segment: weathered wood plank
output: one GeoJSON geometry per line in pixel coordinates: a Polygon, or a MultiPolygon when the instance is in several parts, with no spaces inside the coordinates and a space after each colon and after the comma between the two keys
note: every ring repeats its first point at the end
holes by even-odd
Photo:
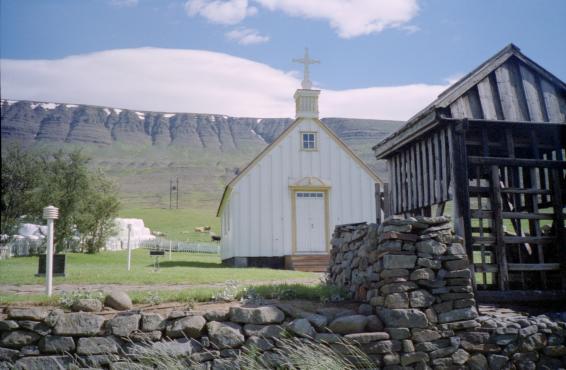
{"type": "Polygon", "coordinates": [[[384,214],[385,218],[391,216],[391,203],[390,188],[390,184],[386,183],[384,185],[384,214]]]}
{"type": "Polygon", "coordinates": [[[483,118],[492,120],[496,120],[498,119],[496,107],[496,100],[493,93],[491,82],[489,76],[485,78],[477,85],[479,98],[480,100],[483,116],[483,118]]]}
{"type": "MultiPolygon", "coordinates": [[[[448,200],[448,188],[449,182],[448,178],[447,171],[449,171],[449,167],[446,146],[446,130],[444,129],[440,131],[441,160],[442,173],[441,190],[441,197],[444,201],[448,200]]],[[[464,161],[463,165],[466,166],[466,164],[464,161]]]]}
{"type": "Polygon", "coordinates": [[[421,154],[422,166],[421,170],[421,174],[423,193],[423,206],[430,206],[431,204],[429,197],[428,190],[429,187],[428,184],[429,179],[428,174],[427,161],[426,142],[424,139],[420,144],[421,154]]]}
{"type": "Polygon", "coordinates": [[[503,114],[505,120],[528,120],[522,113],[520,102],[514,79],[511,63],[507,62],[495,70],[495,74],[497,82],[497,86],[501,103],[503,114]]]}
{"type": "Polygon", "coordinates": [[[434,135],[433,140],[435,148],[435,177],[434,175],[435,183],[435,196],[436,202],[442,201],[441,192],[441,185],[442,177],[441,162],[440,139],[439,134],[437,131],[434,135]]]}
{"type": "Polygon", "coordinates": [[[562,172],[557,169],[553,169],[551,173],[552,188],[553,192],[552,199],[552,203],[555,217],[554,224],[558,249],[558,253],[561,266],[561,271],[562,289],[566,290],[566,230],[564,226],[565,218],[563,212],[563,203],[561,186],[562,172]]]}
{"type": "Polygon", "coordinates": [[[421,148],[421,143],[420,141],[415,144],[416,169],[416,176],[417,180],[416,184],[417,188],[418,207],[421,208],[423,207],[423,193],[422,188],[423,180],[422,171],[421,148]]]}
{"type": "Polygon", "coordinates": [[[473,116],[472,115],[470,106],[466,95],[459,97],[455,102],[454,102],[450,105],[450,109],[452,117],[455,118],[472,118],[473,116]]]}
{"type": "Polygon", "coordinates": [[[435,193],[434,188],[435,190],[434,184],[435,180],[434,175],[435,175],[434,168],[433,146],[432,144],[433,142],[430,136],[427,138],[428,160],[428,173],[429,195],[429,202],[431,205],[435,203],[435,193]]]}
{"type": "Polygon", "coordinates": [[[418,208],[418,199],[416,171],[416,163],[415,148],[415,144],[412,144],[409,149],[410,153],[410,162],[411,182],[411,186],[412,200],[411,209],[415,209],[418,208]]]}
{"type": "Polygon", "coordinates": [[[507,259],[504,237],[502,217],[502,206],[501,189],[499,169],[497,165],[491,165],[491,174],[490,179],[492,190],[492,207],[494,215],[493,225],[495,230],[496,250],[496,259],[499,267],[498,282],[500,290],[508,290],[508,284],[507,259]]]}
{"type": "Polygon", "coordinates": [[[420,208],[422,194],[421,196],[420,188],[420,184],[421,180],[419,174],[419,159],[418,142],[413,144],[413,148],[412,148],[414,160],[413,163],[414,182],[415,196],[415,208],[420,208]]]}
{"type": "Polygon", "coordinates": [[[469,106],[470,112],[470,118],[479,119],[483,119],[484,117],[480,100],[477,87],[473,87],[467,94],[467,98],[469,106]]]}
{"type": "Polygon", "coordinates": [[[560,110],[560,104],[558,98],[557,93],[553,85],[544,79],[541,79],[540,82],[549,121],[558,123],[566,121],[565,117],[560,110]]]}
{"type": "Polygon", "coordinates": [[[539,93],[538,86],[535,77],[528,68],[521,64],[519,68],[522,79],[523,88],[525,92],[526,100],[530,118],[531,121],[541,122],[545,121],[542,104],[543,104],[543,100],[539,93]]]}

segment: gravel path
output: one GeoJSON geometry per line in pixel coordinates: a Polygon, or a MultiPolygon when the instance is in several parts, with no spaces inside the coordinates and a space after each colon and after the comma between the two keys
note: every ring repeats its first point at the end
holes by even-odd
{"type": "MultiPolygon", "coordinates": [[[[115,288],[127,291],[150,291],[179,290],[195,288],[222,288],[228,286],[228,281],[223,283],[203,284],[170,284],[140,285],[118,284],[59,284],[54,286],[53,290],[55,294],[77,290],[94,291],[100,291],[107,292],[115,288]]],[[[32,295],[43,294],[45,290],[45,286],[36,284],[24,285],[0,284],[0,294],[32,295]]],[[[313,285],[319,283],[323,274],[318,274],[313,278],[305,278],[289,279],[274,281],[242,281],[238,285],[257,285],[280,284],[300,284],[313,285]]]]}

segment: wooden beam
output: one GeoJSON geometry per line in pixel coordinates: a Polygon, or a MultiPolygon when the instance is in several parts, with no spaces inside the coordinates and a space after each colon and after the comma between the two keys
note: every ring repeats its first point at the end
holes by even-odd
{"type": "Polygon", "coordinates": [[[477,156],[469,156],[468,159],[470,164],[480,165],[487,166],[501,166],[530,167],[537,167],[559,169],[566,169],[566,161],[548,160],[520,159],[515,158],[497,157],[488,157],[488,158],[477,156]]]}
{"type": "Polygon", "coordinates": [[[478,302],[487,303],[507,303],[528,302],[535,302],[540,304],[540,302],[564,302],[566,305],[566,291],[559,291],[513,290],[504,292],[498,291],[492,291],[487,290],[483,291],[476,291],[475,294],[478,302]]]}
{"type": "Polygon", "coordinates": [[[532,264],[526,263],[520,264],[522,263],[508,263],[508,271],[555,271],[560,270],[560,263],[540,263],[532,264]]]}

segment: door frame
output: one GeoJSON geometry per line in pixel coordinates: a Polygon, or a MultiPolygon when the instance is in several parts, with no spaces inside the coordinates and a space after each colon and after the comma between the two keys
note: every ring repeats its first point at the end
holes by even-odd
{"type": "Polygon", "coordinates": [[[329,204],[330,186],[322,185],[296,185],[289,186],[291,198],[291,214],[292,246],[292,255],[297,255],[297,246],[296,203],[296,192],[322,192],[324,195],[324,226],[325,254],[328,254],[330,250],[330,245],[329,204]]]}

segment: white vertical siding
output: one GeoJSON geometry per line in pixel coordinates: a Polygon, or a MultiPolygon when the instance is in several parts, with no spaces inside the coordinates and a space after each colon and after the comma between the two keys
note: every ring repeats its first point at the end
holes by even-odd
{"type": "Polygon", "coordinates": [[[330,186],[329,197],[329,233],[331,234],[336,224],[358,222],[375,222],[374,179],[340,146],[313,120],[304,119],[243,176],[235,183],[225,208],[230,206],[229,221],[222,217],[222,222],[232,222],[227,238],[222,238],[222,259],[241,256],[283,256],[292,254],[292,225],[291,202],[289,185],[293,182],[305,177],[318,177],[330,186]],[[300,131],[317,131],[318,151],[300,151],[301,143],[300,131]]]}

